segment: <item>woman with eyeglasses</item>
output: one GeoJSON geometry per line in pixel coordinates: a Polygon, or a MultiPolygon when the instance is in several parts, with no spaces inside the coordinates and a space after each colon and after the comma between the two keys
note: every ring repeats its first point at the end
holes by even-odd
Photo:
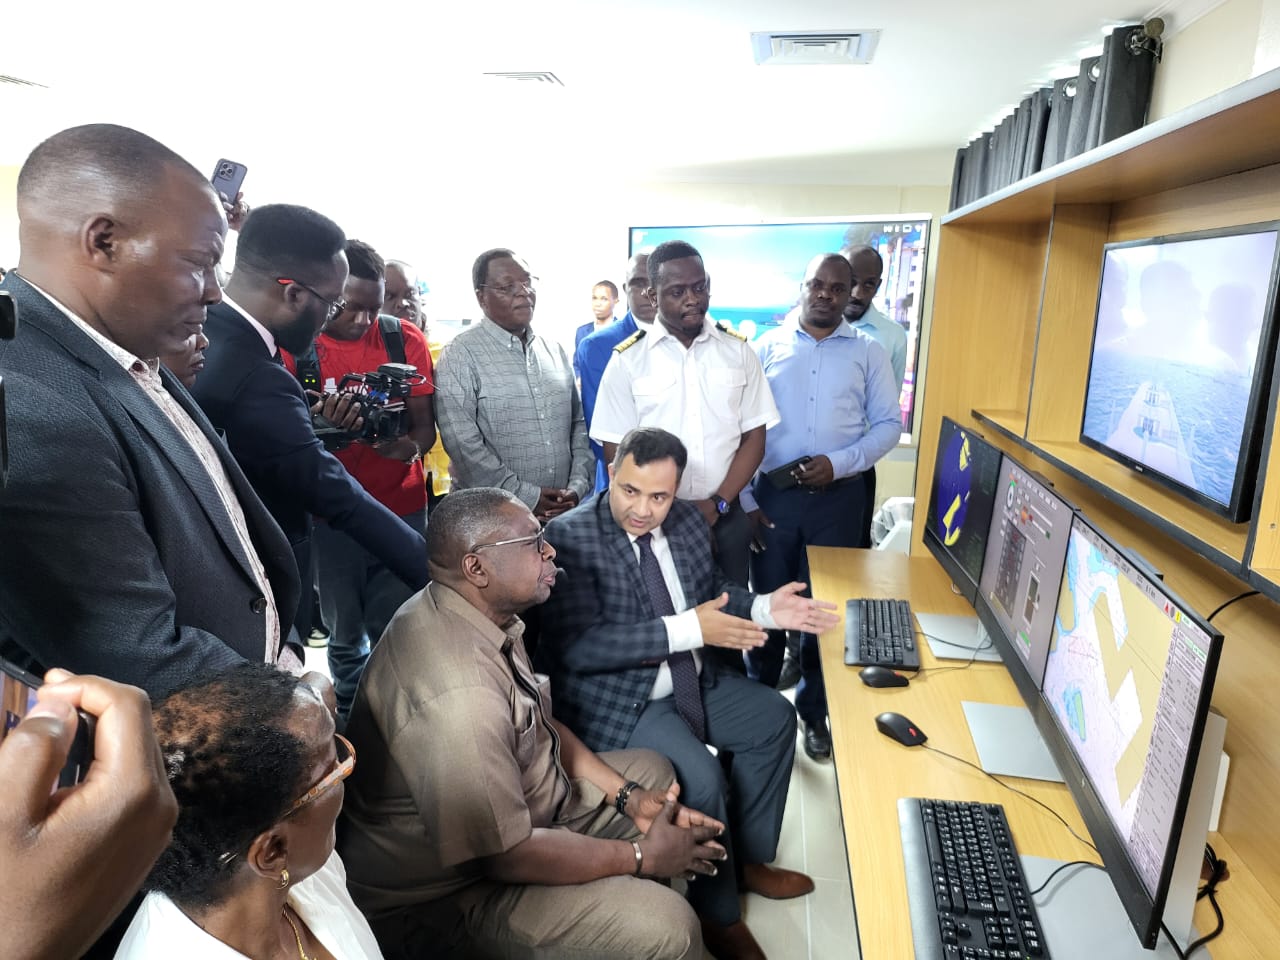
{"type": "Polygon", "coordinates": [[[212,675],[174,693],[154,708],[154,726],[180,812],[170,845],[159,858],[146,883],[147,894],[116,955],[117,960],[234,960],[382,960],[370,927],[347,893],[345,869],[334,849],[336,820],[343,802],[345,779],[354,768],[355,756],[350,744],[335,732],[334,719],[318,688],[265,664],[247,662],[212,675]]]}

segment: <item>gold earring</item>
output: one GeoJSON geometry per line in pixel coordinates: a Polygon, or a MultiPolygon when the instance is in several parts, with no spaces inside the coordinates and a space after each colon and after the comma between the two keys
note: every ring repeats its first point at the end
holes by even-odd
{"type": "Polygon", "coordinates": [[[279,883],[277,888],[282,890],[288,887],[290,882],[289,870],[287,868],[282,871],[279,883]]]}

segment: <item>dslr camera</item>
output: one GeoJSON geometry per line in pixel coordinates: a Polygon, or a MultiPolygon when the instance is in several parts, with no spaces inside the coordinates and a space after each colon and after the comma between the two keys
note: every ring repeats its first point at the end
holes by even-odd
{"type": "Polygon", "coordinates": [[[375,372],[344,375],[336,392],[353,395],[361,404],[364,423],[360,432],[350,432],[342,430],[322,417],[314,418],[315,432],[329,451],[342,449],[353,442],[372,443],[399,438],[407,434],[410,428],[409,417],[405,401],[411,394],[412,388],[426,382],[425,376],[418,374],[416,366],[402,363],[384,363],[375,372]]]}

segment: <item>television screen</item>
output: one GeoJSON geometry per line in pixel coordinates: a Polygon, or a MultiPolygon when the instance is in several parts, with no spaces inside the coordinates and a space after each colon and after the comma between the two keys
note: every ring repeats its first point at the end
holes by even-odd
{"type": "Polygon", "coordinates": [[[1081,441],[1151,477],[1235,522],[1249,518],[1259,436],[1271,373],[1278,225],[1272,223],[1105,246],[1081,441]]]}
{"type": "Polygon", "coordinates": [[[978,435],[943,416],[925,525],[925,544],[948,572],[960,593],[973,604],[982,572],[987,539],[1000,476],[1002,453],[978,435]]]}
{"type": "Polygon", "coordinates": [[[812,256],[865,244],[877,249],[885,263],[882,283],[872,303],[883,315],[908,331],[906,373],[899,399],[904,433],[911,433],[915,390],[917,350],[927,253],[928,215],[891,216],[729,225],[631,227],[629,253],[647,252],[663,242],[678,239],[692,244],[701,253],[712,284],[710,315],[752,339],[783,322],[789,311],[796,306],[805,269],[812,256]]]}

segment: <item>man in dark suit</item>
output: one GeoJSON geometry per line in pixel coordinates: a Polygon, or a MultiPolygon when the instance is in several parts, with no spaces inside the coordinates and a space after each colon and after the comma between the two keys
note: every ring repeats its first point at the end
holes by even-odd
{"type": "MultiPolygon", "coordinates": [[[[255,208],[240,231],[233,271],[221,304],[208,310],[206,365],[193,387],[194,396],[215,426],[225,431],[228,446],[253,486],[292,543],[302,580],[310,585],[312,516],[348,534],[416,591],[428,582],[424,537],[367,493],[316,437],[304,388],[282,363],[278,350],[304,354],[327,319],[340,312],[343,287],[348,275],[344,234],[334,222],[307,208],[281,204],[255,208]]],[[[358,675],[336,690],[340,704],[349,705],[358,675]]]]}
{"type": "Polygon", "coordinates": [[[163,145],[135,131],[109,124],[63,130],[34,149],[19,174],[17,189],[21,250],[19,266],[3,282],[19,310],[19,336],[0,345],[8,411],[10,461],[7,486],[0,492],[0,652],[38,670],[55,665],[140,686],[156,698],[200,670],[249,658],[300,667],[300,652],[284,646],[298,601],[299,581],[290,546],[197,406],[156,357],[174,352],[204,325],[206,308],[222,298],[214,272],[228,227],[221,202],[200,173],[163,145]]]}
{"type": "MultiPolygon", "coordinates": [[[[794,754],[796,725],[791,707],[781,695],[718,666],[702,653],[713,646],[740,652],[764,642],[764,627],[821,631],[835,623],[831,605],[799,596],[805,585],[791,583],[766,596],[754,596],[729,580],[713,562],[707,527],[695,505],[675,498],[687,455],[679,438],[659,428],[636,428],[623,437],[610,470],[611,486],[570,512],[547,523],[546,536],[566,574],[543,607],[542,666],[551,674],[555,715],[595,751],[647,747],[668,755],[675,766],[683,801],[728,824],[729,849],[741,868],[743,889],[773,898],[797,897],[813,890],[812,880],[802,874],[773,867],[794,754]]],[[[741,917],[735,871],[726,864],[715,878],[699,878],[690,888],[690,898],[703,923],[704,942],[717,958],[763,956],[741,917]]]]}

